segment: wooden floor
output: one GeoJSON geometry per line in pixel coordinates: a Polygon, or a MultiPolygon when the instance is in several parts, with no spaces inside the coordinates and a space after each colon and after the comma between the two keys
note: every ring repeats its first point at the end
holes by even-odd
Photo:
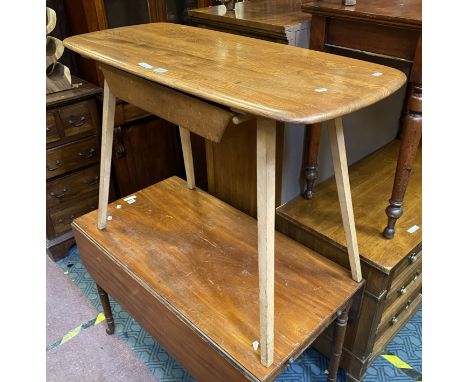
{"type": "MultiPolygon", "coordinates": [[[[361,287],[351,279],[350,272],[281,234],[276,232],[275,269],[275,361],[268,369],[261,365],[258,351],[253,350],[252,342],[259,339],[257,241],[257,227],[256,220],[200,190],[189,190],[182,179],[173,177],[134,194],[137,202],[131,204],[119,199],[108,207],[112,218],[103,232],[96,228],[97,215],[94,211],[75,220],[74,229],[85,236],[160,301],[169,306],[171,310],[215,349],[254,380],[271,380],[286,366],[289,359],[298,355],[334,318],[333,313],[361,287]]],[[[170,338],[183,346],[184,338],[170,338]]]]}
{"type": "MultiPolygon", "coordinates": [[[[393,240],[386,240],[381,234],[388,220],[385,212],[392,189],[399,146],[399,141],[396,140],[350,167],[349,173],[359,248],[361,257],[370,262],[383,271],[387,273],[412,250],[422,242],[422,150],[420,149],[414,164],[403,206],[404,211],[403,215],[397,222],[396,228],[397,232],[393,240]],[[416,225],[421,228],[411,234],[406,230],[416,225]]],[[[335,181],[334,176],[316,187],[314,197],[309,201],[300,196],[285,204],[277,209],[278,215],[307,231],[314,232],[331,242],[336,242],[344,248],[346,244],[335,181]]]]}

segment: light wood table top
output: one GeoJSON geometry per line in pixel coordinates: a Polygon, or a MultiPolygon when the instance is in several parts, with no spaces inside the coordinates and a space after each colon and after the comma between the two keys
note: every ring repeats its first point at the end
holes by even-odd
{"type": "Polygon", "coordinates": [[[131,26],[100,31],[67,38],[64,42],[66,47],[86,57],[149,80],[218,104],[258,116],[291,123],[314,123],[332,119],[368,106],[386,97],[401,87],[406,79],[403,73],[393,68],[348,58],[205,29],[166,23],[156,23],[131,26]],[[141,63],[150,64],[151,68],[142,67],[141,63]]]}
{"type": "MultiPolygon", "coordinates": [[[[273,365],[265,367],[259,362],[260,352],[253,349],[252,342],[259,339],[258,278],[257,221],[199,189],[189,190],[185,181],[172,177],[136,193],[136,202],[131,205],[120,199],[109,205],[109,214],[114,217],[103,231],[96,227],[97,211],[92,212],[78,218],[73,222],[74,229],[87,236],[94,245],[104,249],[107,256],[135,279],[154,296],[166,305],[181,319],[196,330],[201,336],[257,381],[272,380],[282,369],[291,357],[297,357],[335,317],[335,311],[363,285],[352,280],[347,270],[280,233],[275,232],[275,352],[273,365]]],[[[132,289],[127,294],[138,294],[138,290],[132,289]]]]}
{"type": "Polygon", "coordinates": [[[280,33],[289,30],[294,30],[298,26],[305,23],[310,23],[311,16],[301,11],[302,0],[251,0],[249,1],[236,3],[235,11],[231,12],[227,11],[224,5],[213,6],[188,10],[190,18],[218,21],[222,18],[223,23],[234,24],[251,28],[271,31],[280,33]]]}

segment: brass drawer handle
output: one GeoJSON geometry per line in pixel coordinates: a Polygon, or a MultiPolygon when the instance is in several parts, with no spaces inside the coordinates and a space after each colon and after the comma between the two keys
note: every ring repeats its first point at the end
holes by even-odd
{"type": "Polygon", "coordinates": [[[85,184],[88,185],[93,185],[98,183],[99,179],[99,175],[98,175],[93,178],[91,178],[82,182],[85,184]]]}
{"type": "Polygon", "coordinates": [[[68,121],[69,124],[74,126],[75,127],[79,127],[83,125],[86,121],[86,118],[83,114],[79,119],[79,121],[75,116],[71,115],[68,121]]]}
{"type": "Polygon", "coordinates": [[[61,161],[60,160],[56,160],[55,165],[57,166],[53,167],[49,167],[51,166],[47,165],[47,170],[50,171],[54,171],[58,169],[61,165],[61,161]]]}
{"type": "Polygon", "coordinates": [[[419,269],[414,275],[410,282],[405,286],[402,286],[399,290],[399,292],[400,296],[406,293],[410,286],[417,280],[421,273],[421,272],[419,269]]]}
{"type": "Polygon", "coordinates": [[[67,188],[64,188],[61,193],[51,192],[50,191],[50,196],[54,197],[58,199],[64,198],[63,197],[68,190],[67,188]]]}
{"type": "Polygon", "coordinates": [[[75,217],[73,214],[69,216],[68,219],[60,219],[59,222],[60,224],[67,225],[71,224],[72,222],[75,218],[75,217]]]}
{"type": "Polygon", "coordinates": [[[80,152],[77,154],[83,159],[88,159],[94,156],[96,152],[96,150],[94,148],[90,148],[92,149],[89,149],[88,154],[84,154],[80,152]]]}
{"type": "Polygon", "coordinates": [[[412,302],[412,300],[408,300],[407,302],[401,311],[390,319],[389,323],[390,325],[394,325],[398,322],[401,315],[407,310],[408,310],[412,302]]]}

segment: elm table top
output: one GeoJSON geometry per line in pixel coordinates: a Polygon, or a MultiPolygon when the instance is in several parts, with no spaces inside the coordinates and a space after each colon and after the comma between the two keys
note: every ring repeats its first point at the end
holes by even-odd
{"type": "Polygon", "coordinates": [[[86,57],[154,82],[209,101],[254,115],[285,122],[301,124],[316,123],[345,115],[377,102],[399,89],[406,81],[405,75],[398,70],[380,65],[339,56],[205,29],[167,23],[157,23],[130,26],[94,32],[67,38],[64,42],[66,47],[86,57]],[[150,69],[142,67],[141,62],[151,65],[150,69]]]}

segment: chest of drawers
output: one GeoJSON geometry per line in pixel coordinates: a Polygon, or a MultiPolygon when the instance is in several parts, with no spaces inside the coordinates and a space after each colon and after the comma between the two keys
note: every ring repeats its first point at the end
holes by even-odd
{"type": "Polygon", "coordinates": [[[96,105],[96,97],[101,93],[102,89],[74,76],[72,89],[47,95],[46,128],[46,239],[47,252],[55,261],[67,255],[70,246],[74,243],[70,225],[74,218],[97,208],[98,203],[99,170],[100,148],[100,122],[96,105]]]}

